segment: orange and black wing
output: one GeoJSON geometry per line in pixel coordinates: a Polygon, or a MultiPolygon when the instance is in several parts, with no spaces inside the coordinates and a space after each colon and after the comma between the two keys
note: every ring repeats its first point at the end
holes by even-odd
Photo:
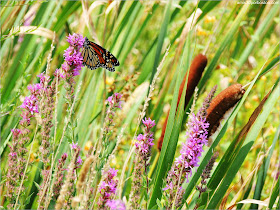
{"type": "Polygon", "coordinates": [[[115,66],[119,66],[119,62],[113,54],[99,45],[95,43],[90,41],[86,38],[84,44],[82,55],[84,59],[82,63],[91,69],[93,70],[99,67],[101,67],[113,72],[115,71],[115,66]]]}

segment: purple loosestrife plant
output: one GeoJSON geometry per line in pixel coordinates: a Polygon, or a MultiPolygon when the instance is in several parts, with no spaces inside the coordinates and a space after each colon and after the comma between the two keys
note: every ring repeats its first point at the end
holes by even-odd
{"type": "Polygon", "coordinates": [[[209,123],[206,122],[206,111],[214,95],[216,88],[214,87],[208,95],[205,100],[197,115],[194,115],[192,112],[189,116],[188,128],[186,141],[183,145],[180,151],[181,155],[176,158],[168,174],[166,182],[166,186],[163,190],[165,191],[165,195],[168,199],[167,209],[170,209],[174,207],[176,208],[180,207],[182,197],[185,191],[182,189],[182,185],[185,179],[188,181],[192,174],[192,169],[199,166],[199,158],[203,150],[203,146],[208,144],[207,138],[209,123]]]}
{"type": "MultiPolygon", "coordinates": [[[[44,189],[47,184],[50,173],[48,169],[50,165],[50,154],[52,154],[50,140],[50,135],[51,129],[53,125],[52,120],[55,107],[56,82],[60,82],[55,77],[51,83],[50,77],[44,73],[37,76],[40,78],[40,83],[30,86],[31,92],[36,92],[39,86],[40,88],[37,94],[40,99],[38,102],[40,119],[39,121],[39,125],[41,129],[41,135],[39,151],[40,151],[40,159],[44,164],[42,172],[41,171],[43,180],[39,192],[39,198],[40,204],[44,205],[45,199],[45,193],[44,189]]],[[[43,208],[43,206],[40,207],[43,208]]]]}
{"type": "Polygon", "coordinates": [[[49,86],[50,81],[50,77],[47,75],[43,73],[37,76],[40,77],[40,83],[38,84],[33,85],[36,86],[40,86],[41,88],[39,93],[40,95],[41,100],[39,102],[39,110],[41,119],[40,123],[41,129],[41,144],[39,148],[40,152],[40,157],[41,160],[44,164],[44,169],[45,171],[49,164],[49,156],[52,151],[50,151],[50,132],[53,125],[52,121],[53,117],[53,113],[55,108],[55,103],[56,84],[56,80],[55,77],[49,86]]]}
{"type": "Polygon", "coordinates": [[[109,168],[107,171],[103,171],[102,177],[103,175],[103,180],[100,182],[99,189],[100,196],[98,202],[97,201],[98,209],[106,209],[106,205],[108,201],[112,200],[116,193],[117,185],[118,181],[115,179],[114,179],[117,175],[117,171],[119,171],[113,168],[109,168]]]}
{"type": "Polygon", "coordinates": [[[65,61],[62,65],[61,68],[56,70],[55,75],[58,75],[57,76],[65,81],[64,86],[66,90],[66,94],[67,112],[69,116],[69,122],[67,126],[68,128],[68,132],[72,134],[68,136],[72,137],[72,141],[74,141],[74,131],[75,129],[73,121],[74,112],[71,109],[72,106],[74,102],[74,92],[75,76],[79,75],[80,73],[81,68],[83,65],[83,59],[81,51],[85,39],[82,35],[73,33],[73,35],[69,34],[70,35],[66,38],[70,46],[64,51],[64,57],[65,61]]]}
{"type": "Polygon", "coordinates": [[[136,156],[134,162],[134,168],[133,175],[132,186],[130,194],[130,208],[137,209],[141,208],[140,207],[140,199],[142,183],[142,177],[143,173],[146,177],[147,191],[148,194],[148,188],[149,182],[148,184],[147,170],[149,163],[149,159],[151,155],[151,149],[154,144],[153,142],[154,138],[153,137],[153,133],[151,130],[155,125],[155,121],[152,121],[149,117],[149,119],[144,118],[146,119],[142,121],[144,125],[144,135],[140,133],[137,137],[135,145],[136,147],[136,156]]]}
{"type": "Polygon", "coordinates": [[[112,127],[114,126],[114,122],[113,120],[118,109],[121,109],[121,105],[122,101],[121,102],[122,94],[116,93],[115,92],[112,96],[108,97],[107,101],[109,105],[106,112],[106,116],[104,122],[101,139],[103,148],[103,150],[100,154],[101,160],[105,160],[105,163],[109,155],[106,151],[106,150],[108,147],[109,142],[108,140],[111,135],[112,127]]]}

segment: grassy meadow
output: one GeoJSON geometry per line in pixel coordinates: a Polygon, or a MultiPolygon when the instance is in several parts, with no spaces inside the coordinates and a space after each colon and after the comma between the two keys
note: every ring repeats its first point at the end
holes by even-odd
{"type": "Polygon", "coordinates": [[[1,109],[0,113],[1,129],[1,180],[0,191],[1,209],[280,209],[279,187],[280,163],[279,159],[280,111],[279,39],[280,35],[279,0],[262,2],[237,0],[229,1],[178,0],[124,1],[115,0],[77,1],[58,0],[54,1],[18,0],[1,1],[1,109]],[[104,60],[104,66],[113,65],[114,73],[101,67],[91,71],[84,63],[85,37],[108,50],[107,54],[96,50],[87,56],[94,60],[89,64],[95,67],[104,60]],[[116,67],[108,54],[109,50],[116,57],[120,65],[116,67]]]}

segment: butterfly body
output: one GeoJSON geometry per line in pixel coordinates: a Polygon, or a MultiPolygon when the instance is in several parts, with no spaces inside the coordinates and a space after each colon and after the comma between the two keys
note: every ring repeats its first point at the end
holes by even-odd
{"type": "Polygon", "coordinates": [[[119,62],[113,54],[99,45],[93,42],[89,41],[87,37],[85,37],[85,41],[83,45],[83,49],[82,53],[83,59],[83,64],[92,70],[101,67],[113,72],[115,71],[115,66],[119,66],[119,62]]]}

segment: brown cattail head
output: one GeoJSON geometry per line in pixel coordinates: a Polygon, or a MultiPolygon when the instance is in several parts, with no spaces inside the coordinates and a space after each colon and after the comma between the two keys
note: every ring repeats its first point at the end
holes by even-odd
{"type": "Polygon", "coordinates": [[[207,109],[207,113],[206,120],[209,124],[208,133],[208,137],[209,137],[216,131],[220,124],[220,122],[223,118],[227,111],[236,105],[236,104],[242,97],[245,92],[245,90],[243,89],[241,84],[235,84],[230,86],[221,92],[214,98],[210,104],[209,108],[207,109]]]}
{"type": "Polygon", "coordinates": [[[188,76],[188,80],[186,93],[185,100],[185,109],[189,102],[194,92],[195,88],[199,82],[201,78],[203,72],[207,64],[207,58],[206,56],[202,54],[198,54],[194,59],[191,64],[189,72],[189,76],[187,72],[180,86],[177,104],[177,108],[182,94],[187,76],[188,76]]]}
{"type": "MultiPolygon", "coordinates": [[[[198,54],[194,59],[191,64],[189,72],[186,73],[182,82],[180,86],[178,97],[177,106],[178,107],[184,87],[186,80],[186,79],[188,75],[188,80],[186,92],[184,108],[185,106],[185,109],[190,100],[192,95],[193,95],[195,88],[199,82],[201,78],[203,72],[207,64],[207,58],[206,56],[202,54],[198,54]]],[[[161,136],[158,141],[157,147],[160,152],[161,150],[161,149],[167,124],[169,113],[169,111],[163,126],[161,136]]]]}

